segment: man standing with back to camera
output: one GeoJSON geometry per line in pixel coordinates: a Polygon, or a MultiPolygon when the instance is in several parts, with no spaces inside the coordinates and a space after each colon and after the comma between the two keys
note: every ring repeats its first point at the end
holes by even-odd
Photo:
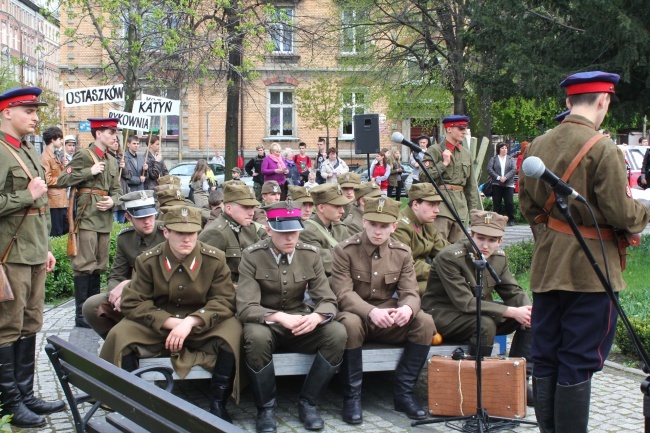
{"type": "MultiPolygon", "coordinates": [[[[542,433],[586,433],[588,424],[592,374],[601,370],[613,343],[616,328],[617,312],[595,273],[590,270],[590,263],[560,212],[553,206],[544,206],[553,190],[545,183],[523,176],[520,180],[520,202],[523,213],[536,233],[536,246],[531,265],[531,289],[533,293],[532,332],[533,383],[536,416],[542,433]]],[[[650,219],[650,213],[640,202],[633,200],[627,179],[623,155],[610,139],[598,135],[596,131],[606,116],[619,75],[594,71],[572,74],[559,85],[567,91],[566,105],[571,111],[560,125],[536,139],[527,149],[525,157],[538,156],[552,173],[562,176],[579,153],[593,137],[599,137],[577,165],[570,178],[571,186],[585,198],[593,210],[602,234],[612,288],[617,292],[625,288],[614,229],[621,228],[633,234],[642,231],[650,219]]],[[[570,200],[569,209],[587,244],[595,255],[601,269],[605,270],[599,242],[594,232],[594,222],[586,206],[570,200]]]]}

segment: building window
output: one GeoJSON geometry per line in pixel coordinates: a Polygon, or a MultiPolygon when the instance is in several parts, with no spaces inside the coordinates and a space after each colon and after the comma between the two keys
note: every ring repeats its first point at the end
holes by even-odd
{"type": "Polygon", "coordinates": [[[273,52],[278,54],[293,53],[294,51],[293,29],[294,19],[294,10],[291,8],[282,8],[277,10],[273,22],[270,26],[270,35],[273,42],[273,52]]]}
{"type": "Polygon", "coordinates": [[[365,96],[363,93],[347,93],[343,95],[344,108],[342,110],[342,116],[341,137],[348,138],[354,136],[354,115],[359,114],[365,114],[365,104],[364,106],[365,96]]]}
{"type": "Polygon", "coordinates": [[[269,91],[269,136],[295,136],[294,109],[294,100],[292,91],[285,90],[269,91]]]}
{"type": "Polygon", "coordinates": [[[353,10],[342,10],[342,41],[341,50],[342,54],[353,55],[365,51],[365,31],[364,27],[359,25],[359,21],[358,17],[360,12],[353,10]]]}

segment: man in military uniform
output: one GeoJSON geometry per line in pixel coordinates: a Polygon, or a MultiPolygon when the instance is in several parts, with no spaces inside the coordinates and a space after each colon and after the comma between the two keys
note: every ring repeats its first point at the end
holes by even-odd
{"type": "Polygon", "coordinates": [[[289,185],[289,193],[290,199],[294,205],[300,206],[301,214],[301,220],[304,221],[310,218],[313,212],[314,204],[313,200],[310,193],[309,189],[305,187],[289,185]]]}
{"type": "Polygon", "coordinates": [[[435,227],[434,222],[439,211],[439,204],[442,200],[435,190],[432,184],[427,182],[413,185],[408,193],[409,202],[407,207],[401,213],[396,230],[392,237],[407,245],[411,248],[420,295],[424,293],[427,284],[431,262],[437,253],[450,244],[439,235],[435,227]]]}
{"type": "Polygon", "coordinates": [[[239,270],[240,274],[237,292],[237,313],[244,326],[244,348],[247,368],[251,379],[258,412],[256,427],[258,433],[276,432],[276,423],[274,416],[276,393],[275,377],[272,354],[280,349],[302,353],[317,354],[299,395],[299,418],[307,430],[319,430],[325,426],[316,406],[319,397],[339,367],[347,336],[344,328],[340,323],[332,321],[337,311],[336,298],[331,290],[316,248],[298,241],[299,234],[303,229],[300,208],[293,208],[293,201],[265,206],[270,224],[266,229],[269,238],[244,249],[239,270]],[[305,290],[308,285],[314,307],[305,303],[305,290]],[[277,288],[282,280],[282,294],[277,288]],[[268,273],[264,278],[260,278],[260,273],[268,273]]]}
{"type": "Polygon", "coordinates": [[[353,172],[349,172],[344,174],[336,178],[340,186],[344,196],[350,200],[349,204],[344,205],[344,212],[341,218],[341,221],[344,221],[351,212],[351,208],[353,207],[353,202],[355,199],[355,188],[361,184],[361,175],[353,172]]]}
{"type": "MultiPolygon", "coordinates": [[[[280,201],[281,193],[281,188],[277,181],[272,180],[266,182],[262,185],[261,194],[262,200],[264,203],[264,205],[270,205],[276,203],[280,201]]],[[[260,207],[256,207],[255,210],[253,220],[254,221],[266,227],[267,223],[266,213],[264,209],[260,207]]]]}
{"type": "MultiPolygon", "coordinates": [[[[546,184],[524,176],[520,180],[519,198],[523,213],[536,234],[536,245],[531,265],[531,286],[534,306],[532,317],[533,342],[532,355],[534,363],[533,381],[536,417],[542,432],[587,432],[591,389],[591,375],[601,369],[613,342],[616,328],[617,313],[595,273],[589,271],[590,263],[560,212],[552,204],[547,210],[545,205],[553,190],[546,184]]],[[[650,219],[650,212],[639,202],[632,199],[622,153],[610,140],[596,133],[606,115],[619,78],[616,74],[593,71],[571,75],[560,84],[567,91],[567,107],[571,110],[562,123],[538,138],[526,149],[525,157],[538,156],[549,170],[561,177],[589,140],[596,140],[570,177],[570,185],[583,196],[593,210],[603,238],[611,285],[616,292],[625,289],[617,241],[613,228],[620,228],[632,233],[641,232],[650,219]]],[[[594,221],[584,205],[568,200],[569,209],[591,251],[600,251],[600,243],[594,232],[594,221]]],[[[604,270],[604,257],[597,253],[596,260],[604,270]]]]}
{"type": "Polygon", "coordinates": [[[118,176],[118,163],[108,152],[114,145],[117,128],[118,119],[106,118],[89,119],[92,134],[95,141],[90,147],[76,153],[59,177],[58,185],[62,187],[76,187],[77,206],[75,223],[78,227],[77,240],[77,255],[70,260],[74,275],[75,299],[75,326],[89,328],[82,314],[83,304],[87,298],[100,293],[100,275],[106,270],[109,256],[110,234],[113,224],[113,208],[122,192],[118,176]]]}
{"type": "Polygon", "coordinates": [[[351,235],[359,233],[364,230],[363,225],[363,213],[365,200],[368,198],[374,198],[381,197],[381,190],[379,185],[373,181],[362,183],[354,188],[354,194],[355,200],[350,207],[350,211],[347,216],[343,221],[348,228],[349,234],[351,235]]]}
{"type": "Polygon", "coordinates": [[[341,217],[343,213],[343,206],[349,202],[349,199],[343,196],[340,185],[336,183],[320,184],[309,191],[314,202],[315,208],[315,213],[310,218],[304,222],[305,230],[300,232],[300,240],[308,244],[319,247],[326,275],[329,277],[332,273],[332,249],[340,242],[348,238],[349,234],[346,226],[341,221],[341,217]]]}
{"type": "Polygon", "coordinates": [[[239,275],[238,267],[240,263],[242,250],[267,236],[263,226],[253,221],[254,209],[260,203],[254,198],[254,194],[249,186],[237,184],[232,181],[223,184],[224,196],[224,211],[215,221],[211,222],[199,236],[200,241],[217,248],[225,252],[227,262],[230,269],[232,281],[237,283],[239,275]]]}
{"type": "Polygon", "coordinates": [[[0,302],[0,388],[1,416],[13,414],[12,425],[20,427],[35,427],[44,425],[46,421],[41,415],[60,411],[65,407],[63,402],[46,402],[36,397],[33,390],[35,359],[36,335],[42,328],[46,274],[54,269],[56,261],[49,249],[50,222],[45,174],[37,152],[23,137],[34,132],[38,121],[37,108],[47,104],[37,101],[42,89],[35,87],[9,89],[0,95],[0,225],[0,255],[8,255],[6,261],[2,266],[4,275],[12,288],[14,299],[0,302]],[[14,235],[19,235],[11,247],[14,235]]]}
{"type": "MultiPolygon", "coordinates": [[[[471,154],[462,144],[469,121],[467,116],[454,115],[444,118],[442,122],[446,132],[446,140],[443,144],[430,146],[428,151],[433,159],[426,155],[423,158],[425,167],[441,189],[445,190],[446,197],[453,205],[461,219],[465,221],[470,209],[479,209],[479,199],[478,192],[471,154]]],[[[439,214],[434,222],[435,227],[441,237],[453,244],[465,235],[455,220],[452,213],[445,204],[441,202],[439,214]]],[[[425,173],[420,173],[420,182],[429,182],[425,173]]]]}
{"type": "MultiPolygon", "coordinates": [[[[508,218],[493,212],[471,210],[471,235],[484,257],[499,276],[501,283],[496,285],[486,270],[484,276],[481,306],[482,314],[481,319],[482,331],[480,342],[477,342],[476,329],[476,300],[474,296],[474,288],[476,284],[476,269],[473,262],[475,258],[472,246],[467,239],[448,246],[438,253],[432,263],[425,293],[422,298],[422,309],[432,315],[438,331],[447,341],[470,341],[470,354],[475,355],[480,345],[481,355],[488,357],[491,353],[495,335],[504,335],[515,332],[508,356],[527,358],[527,377],[532,376],[532,361],[530,355],[532,340],[532,334],[530,330],[531,304],[529,297],[518,284],[509,270],[505,253],[500,247],[508,218]],[[503,303],[493,302],[493,292],[498,294],[503,303]]],[[[528,394],[528,405],[533,406],[532,391],[527,382],[528,394]]]]}
{"type": "Polygon", "coordinates": [[[344,397],[342,415],[343,420],[351,425],[363,422],[361,400],[363,368],[361,348],[365,340],[406,345],[395,372],[394,393],[394,409],[403,412],[411,419],[425,419],[427,412],[414,398],[413,390],[428,354],[435,328],[432,317],[420,310],[420,301],[410,248],[406,245],[390,238],[397,226],[399,203],[389,198],[367,198],[364,208],[363,231],[338,244],[334,249],[333,256],[331,286],[336,295],[340,311],[336,318],[346,327],[348,338],[340,374],[344,397]]]}
{"type": "Polygon", "coordinates": [[[136,258],[142,253],[165,241],[163,230],[163,224],[155,221],[157,213],[152,190],[145,191],[135,191],[120,197],[119,201],[125,205],[126,213],[126,219],[133,224],[123,229],[118,235],[113,263],[107,279],[107,293],[102,293],[92,296],[83,304],[83,316],[87,323],[104,339],[110,330],[122,317],[120,304],[123,288],[131,279],[134,269],[136,258]]]}
{"type": "MultiPolygon", "coordinates": [[[[223,252],[196,240],[201,227],[201,214],[199,209],[183,205],[171,207],[164,216],[164,230],[165,242],[137,257],[133,279],[123,288],[121,308],[125,317],[109,333],[100,353],[102,358],[129,371],[137,368],[139,358],[166,356],[170,355],[175,372],[183,378],[195,364],[213,371],[210,389],[211,398],[210,412],[230,422],[231,418],[226,409],[226,402],[232,388],[239,360],[241,334],[241,325],[235,316],[235,293],[223,252]]],[[[236,387],[235,398],[239,394],[236,387]]]]}

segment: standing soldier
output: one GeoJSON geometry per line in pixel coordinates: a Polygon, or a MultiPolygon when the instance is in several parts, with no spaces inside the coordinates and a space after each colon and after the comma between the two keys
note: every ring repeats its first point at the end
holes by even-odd
{"type": "MultiPolygon", "coordinates": [[[[0,270],[11,286],[14,299],[0,302],[0,389],[1,415],[13,415],[12,424],[19,427],[36,427],[44,425],[47,421],[40,415],[58,412],[64,408],[64,403],[60,401],[50,403],[37,398],[33,391],[35,360],[36,335],[42,328],[46,273],[53,271],[56,261],[49,249],[49,235],[50,227],[47,191],[44,172],[36,150],[23,137],[34,132],[38,121],[37,108],[46,104],[37,100],[42,90],[36,87],[10,89],[0,95],[0,225],[0,252],[3,264],[0,270]]],[[[4,280],[0,289],[4,290],[4,280]]]]}
{"type": "Polygon", "coordinates": [[[90,118],[91,132],[96,141],[87,148],[76,153],[59,178],[58,185],[62,187],[74,187],[77,200],[75,224],[70,230],[77,230],[77,255],[70,260],[74,275],[75,297],[75,326],[89,328],[83,317],[82,310],[83,304],[87,298],[100,293],[100,279],[108,264],[110,241],[110,234],[113,224],[113,208],[123,191],[119,182],[117,161],[106,152],[114,147],[118,119],[108,118],[90,118]]]}
{"type": "Polygon", "coordinates": [[[374,198],[381,197],[382,193],[379,185],[373,181],[365,182],[354,188],[355,201],[352,205],[349,213],[343,222],[347,226],[350,235],[356,234],[364,230],[363,227],[363,215],[365,200],[369,198],[374,198]]]}
{"type": "MultiPolygon", "coordinates": [[[[444,118],[442,122],[446,132],[446,141],[439,145],[434,145],[428,148],[433,160],[428,155],[423,158],[425,167],[441,189],[446,190],[447,197],[464,223],[470,209],[479,209],[479,200],[477,186],[470,152],[462,144],[470,118],[466,116],[455,115],[444,118]]],[[[434,224],[440,236],[451,243],[455,243],[464,236],[462,229],[455,220],[451,211],[444,204],[440,204],[440,212],[435,220],[434,224]]],[[[420,174],[420,182],[428,182],[425,172],[420,174]]]]}

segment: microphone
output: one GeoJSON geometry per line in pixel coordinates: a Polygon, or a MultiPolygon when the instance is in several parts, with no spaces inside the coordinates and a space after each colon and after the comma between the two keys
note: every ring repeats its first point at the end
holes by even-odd
{"type": "Polygon", "coordinates": [[[540,179],[550,185],[555,192],[562,195],[568,196],[581,202],[587,204],[586,200],[581,195],[553,173],[547,169],[541,159],[537,157],[531,156],[524,159],[522,166],[522,170],[526,176],[531,177],[536,179],[540,179]]]}
{"type": "Polygon", "coordinates": [[[402,133],[398,132],[394,132],[391,137],[392,142],[404,145],[408,147],[415,153],[426,152],[420,146],[408,140],[404,137],[402,133]]]}

